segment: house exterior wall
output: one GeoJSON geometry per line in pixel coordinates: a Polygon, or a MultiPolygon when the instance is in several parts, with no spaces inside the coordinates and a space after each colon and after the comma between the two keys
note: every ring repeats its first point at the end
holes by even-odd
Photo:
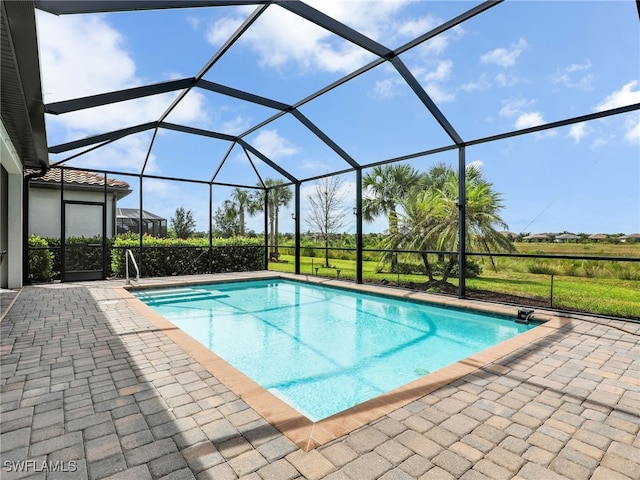
{"type": "MultiPolygon", "coordinates": [[[[44,237],[60,238],[62,225],[60,189],[41,188],[30,186],[29,215],[29,235],[36,235],[44,237]]],[[[67,236],[94,236],[102,233],[102,224],[101,209],[96,206],[89,206],[67,205],[65,216],[68,229],[67,236]]],[[[104,192],[79,191],[71,190],[65,187],[64,196],[66,201],[104,202],[104,192]]],[[[112,237],[114,233],[115,214],[113,196],[115,194],[107,193],[108,200],[105,205],[107,218],[106,232],[108,237],[112,237]]]]}
{"type": "Polygon", "coordinates": [[[23,284],[23,272],[22,268],[23,258],[22,239],[23,233],[22,199],[23,183],[22,164],[2,122],[0,124],[0,252],[6,252],[4,259],[0,265],[0,288],[20,288],[23,284]]]}

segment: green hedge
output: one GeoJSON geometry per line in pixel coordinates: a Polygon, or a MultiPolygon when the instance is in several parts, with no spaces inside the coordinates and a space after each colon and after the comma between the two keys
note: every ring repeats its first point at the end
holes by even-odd
{"type": "Polygon", "coordinates": [[[33,235],[28,240],[29,247],[28,262],[28,282],[47,282],[51,280],[52,259],[52,255],[49,249],[49,245],[46,239],[33,235]]]}
{"type": "MultiPolygon", "coordinates": [[[[110,269],[107,275],[125,277],[125,250],[131,249],[141,270],[140,275],[148,277],[209,273],[209,238],[175,239],[161,239],[147,236],[143,237],[142,262],[140,258],[140,241],[138,235],[127,234],[107,239],[107,252],[110,269]]],[[[230,239],[214,238],[211,256],[211,273],[262,270],[266,269],[264,241],[258,238],[234,238],[230,239]]],[[[42,238],[33,235],[29,240],[29,266],[28,281],[33,282],[46,282],[60,279],[61,265],[61,243],[59,238],[42,238]]],[[[73,237],[66,239],[66,252],[65,259],[67,270],[84,270],[91,269],[100,270],[102,266],[102,248],[87,247],[86,244],[101,243],[101,237],[73,237]]],[[[136,274],[130,269],[130,275],[136,274]]]]}
{"type": "MultiPolygon", "coordinates": [[[[162,239],[151,237],[143,237],[142,258],[140,258],[140,245],[138,236],[118,236],[113,244],[111,252],[111,268],[114,276],[124,277],[126,265],[125,260],[126,250],[131,249],[141,270],[140,275],[146,277],[166,276],[209,273],[209,242],[207,238],[194,238],[185,240],[177,239],[162,239]]],[[[214,238],[211,256],[211,273],[262,270],[266,268],[264,244],[263,240],[255,238],[236,238],[230,239],[214,238]]],[[[134,274],[130,266],[130,275],[134,274]]]]}

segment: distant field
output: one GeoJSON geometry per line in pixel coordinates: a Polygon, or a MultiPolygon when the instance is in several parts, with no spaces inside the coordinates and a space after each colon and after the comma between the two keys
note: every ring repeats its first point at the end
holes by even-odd
{"type": "MultiPolygon", "coordinates": [[[[553,273],[553,307],[569,310],[585,311],[598,314],[631,318],[640,318],[640,262],[616,262],[561,260],[546,260],[495,258],[493,265],[487,257],[474,259],[483,266],[481,277],[466,280],[470,296],[476,296],[473,291],[510,295],[533,300],[540,304],[551,306],[551,281],[553,273]]],[[[601,245],[593,244],[538,244],[518,243],[518,253],[540,253],[574,255],[640,257],[640,244],[601,245]]],[[[301,272],[305,274],[355,279],[355,260],[330,259],[331,268],[323,268],[323,259],[318,257],[301,257],[301,272]]],[[[426,282],[426,276],[417,274],[396,274],[376,271],[381,266],[375,261],[363,261],[363,276],[366,282],[379,282],[385,280],[391,285],[414,283],[416,287],[426,282]]],[[[293,272],[295,268],[294,256],[282,255],[283,263],[269,263],[269,270],[293,272]]],[[[457,285],[457,279],[453,278],[449,282],[457,285]]]]}
{"type": "Polygon", "coordinates": [[[630,257],[640,257],[640,243],[623,243],[617,244],[595,243],[548,243],[544,242],[538,243],[532,243],[518,242],[515,243],[518,253],[539,253],[565,255],[613,256],[630,257]]]}

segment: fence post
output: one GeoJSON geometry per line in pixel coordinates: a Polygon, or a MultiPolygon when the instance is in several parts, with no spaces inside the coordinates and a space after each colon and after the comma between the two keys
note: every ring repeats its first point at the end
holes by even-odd
{"type": "Polygon", "coordinates": [[[550,293],[550,307],[553,308],[553,300],[554,282],[554,274],[551,274],[551,278],[550,293]]]}

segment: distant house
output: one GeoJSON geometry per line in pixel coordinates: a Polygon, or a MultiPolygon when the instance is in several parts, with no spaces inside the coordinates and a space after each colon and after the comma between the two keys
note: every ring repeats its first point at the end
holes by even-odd
{"type": "MultiPolygon", "coordinates": [[[[103,175],[77,170],[54,168],[47,171],[44,176],[34,178],[29,181],[29,221],[28,232],[29,236],[34,234],[43,237],[60,238],[63,229],[67,237],[91,237],[103,233],[103,220],[106,220],[106,237],[113,237],[116,233],[116,203],[131,193],[128,182],[107,177],[106,183],[103,175]]],[[[27,169],[26,174],[33,173],[27,169]]]]}
{"type": "Polygon", "coordinates": [[[564,233],[556,236],[555,237],[555,241],[561,243],[574,243],[581,239],[580,238],[579,236],[571,233],[564,233]]]}
{"type": "Polygon", "coordinates": [[[632,243],[636,242],[640,242],[640,233],[636,233],[632,234],[629,234],[618,237],[618,240],[624,243],[625,242],[632,243]]]}
{"type": "Polygon", "coordinates": [[[593,234],[588,236],[588,239],[593,241],[596,242],[601,241],[605,241],[609,239],[608,235],[600,233],[596,234],[593,234]]]}
{"type": "MultiPolygon", "coordinates": [[[[118,208],[116,215],[116,229],[118,234],[123,233],[140,233],[140,210],[131,208],[118,208]]],[[[166,219],[142,209],[142,233],[157,237],[165,238],[167,235],[167,219],[166,219]]]]}
{"type": "Polygon", "coordinates": [[[541,233],[539,234],[532,234],[524,237],[523,240],[531,242],[547,242],[551,240],[552,236],[548,234],[541,233]]]}

